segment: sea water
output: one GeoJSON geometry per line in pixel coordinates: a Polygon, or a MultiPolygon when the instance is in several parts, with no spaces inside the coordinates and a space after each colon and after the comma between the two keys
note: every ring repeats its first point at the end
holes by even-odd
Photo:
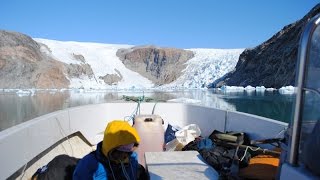
{"type": "MultiPolygon", "coordinates": [[[[219,90],[173,90],[169,91],[147,90],[142,91],[136,90],[135,91],[129,90],[96,91],[86,90],[67,90],[63,91],[53,90],[47,90],[33,91],[29,93],[12,91],[6,92],[0,90],[0,131],[42,115],[52,112],[72,107],[90,104],[94,104],[107,102],[124,101],[124,96],[131,96],[152,98],[153,101],[160,102],[168,101],[189,103],[207,106],[232,111],[238,111],[257,115],[285,122],[290,122],[292,118],[293,106],[295,102],[295,94],[281,94],[277,91],[269,91],[260,92],[258,91],[226,92],[219,90]]],[[[317,108],[320,104],[317,98],[311,97],[305,107],[306,115],[316,119],[320,114],[317,108]]]]}

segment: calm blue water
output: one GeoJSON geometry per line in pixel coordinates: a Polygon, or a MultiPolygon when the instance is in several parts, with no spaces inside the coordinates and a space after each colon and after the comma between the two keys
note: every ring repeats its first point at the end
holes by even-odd
{"type": "MultiPolygon", "coordinates": [[[[0,92],[0,131],[23,122],[45,114],[70,107],[73,107],[82,105],[118,101],[122,101],[123,95],[130,96],[144,96],[152,98],[158,101],[164,101],[172,99],[178,99],[186,101],[188,99],[198,100],[195,103],[226,110],[245,112],[285,122],[290,122],[291,120],[292,109],[295,96],[293,95],[282,95],[277,92],[266,92],[262,93],[256,92],[249,93],[245,92],[230,92],[228,93],[215,90],[188,90],[184,91],[161,92],[149,91],[140,91],[130,92],[126,91],[90,92],[83,93],[67,91],[63,92],[58,92],[38,91],[33,95],[23,96],[19,96],[14,92],[0,92]]],[[[306,109],[307,109],[309,115],[313,116],[318,114],[314,107],[319,107],[319,101],[312,101],[306,109]]]]}

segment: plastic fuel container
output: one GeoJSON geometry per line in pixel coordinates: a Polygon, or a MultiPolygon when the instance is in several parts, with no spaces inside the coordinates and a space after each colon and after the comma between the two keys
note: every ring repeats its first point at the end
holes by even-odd
{"type": "Polygon", "coordinates": [[[144,153],[147,152],[159,152],[163,151],[164,145],[164,136],[163,119],[158,115],[137,115],[134,120],[134,122],[133,127],[137,130],[141,140],[137,149],[138,157],[138,162],[145,167],[145,158],[144,153]]]}

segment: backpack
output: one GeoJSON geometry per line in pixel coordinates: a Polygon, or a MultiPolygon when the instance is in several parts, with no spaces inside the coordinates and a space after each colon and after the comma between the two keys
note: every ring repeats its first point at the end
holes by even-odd
{"type": "Polygon", "coordinates": [[[44,180],[56,179],[63,180],[71,180],[73,176],[73,172],[77,164],[80,159],[66,155],[62,154],[64,155],[59,155],[57,156],[53,159],[46,165],[38,169],[33,175],[31,179],[44,180]]]}
{"type": "Polygon", "coordinates": [[[220,144],[218,143],[228,142],[235,143],[243,145],[250,145],[250,141],[249,138],[246,133],[240,132],[234,132],[232,131],[224,133],[216,130],[215,130],[210,134],[209,138],[214,142],[220,144]]]}
{"type": "Polygon", "coordinates": [[[168,125],[164,135],[165,140],[165,144],[171,141],[176,138],[175,133],[176,132],[179,130],[175,128],[171,125],[169,123],[168,125]]]}
{"type": "Polygon", "coordinates": [[[182,151],[192,151],[192,150],[200,152],[203,149],[212,149],[214,146],[214,144],[213,144],[211,139],[207,138],[197,137],[199,138],[197,138],[193,141],[190,142],[182,148],[182,151]]]}

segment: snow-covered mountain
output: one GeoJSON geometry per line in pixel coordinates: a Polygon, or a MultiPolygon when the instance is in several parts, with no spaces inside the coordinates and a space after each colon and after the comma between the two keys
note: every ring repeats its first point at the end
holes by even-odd
{"type": "Polygon", "coordinates": [[[69,88],[102,89],[116,89],[167,88],[202,88],[213,82],[215,80],[221,77],[234,68],[238,60],[239,56],[244,49],[186,49],[194,53],[194,57],[185,62],[186,68],[182,70],[181,75],[174,81],[168,84],[157,85],[150,80],[138,73],[128,69],[116,54],[119,49],[129,49],[135,47],[131,45],[102,44],[98,43],[72,42],[66,42],[51,40],[34,38],[35,41],[42,44],[41,51],[56,60],[68,64],[75,64],[80,65],[85,63],[91,66],[93,77],[90,77],[84,74],[78,77],[68,77],[70,83],[69,88]],[[115,84],[106,84],[103,79],[99,78],[104,76],[107,74],[113,74],[123,78],[115,84]],[[81,57],[80,60],[75,57],[81,57]]]}
{"type": "Polygon", "coordinates": [[[51,56],[56,60],[68,64],[76,64],[80,65],[85,63],[90,65],[93,72],[93,79],[84,74],[79,77],[75,78],[69,78],[70,83],[69,88],[101,89],[116,88],[124,89],[131,88],[149,88],[153,87],[153,83],[147,79],[143,77],[137,73],[130,70],[126,68],[116,55],[117,50],[121,48],[128,48],[133,46],[127,45],[101,44],[97,43],[64,42],[60,41],[41,39],[33,39],[39,43],[46,45],[42,47],[42,51],[51,56]],[[98,78],[107,74],[116,74],[120,72],[123,79],[116,85],[107,85],[103,80],[98,78]],[[83,61],[79,61],[75,56],[76,55],[83,57],[83,61]]]}
{"type": "Polygon", "coordinates": [[[27,35],[15,32],[0,30],[0,89],[66,89],[70,88],[93,89],[168,89],[204,88],[217,79],[234,69],[240,54],[245,49],[232,49],[228,50],[218,49],[188,49],[166,48],[151,46],[140,46],[108,44],[81,42],[66,42],[44,39],[32,38],[27,35]]]}

